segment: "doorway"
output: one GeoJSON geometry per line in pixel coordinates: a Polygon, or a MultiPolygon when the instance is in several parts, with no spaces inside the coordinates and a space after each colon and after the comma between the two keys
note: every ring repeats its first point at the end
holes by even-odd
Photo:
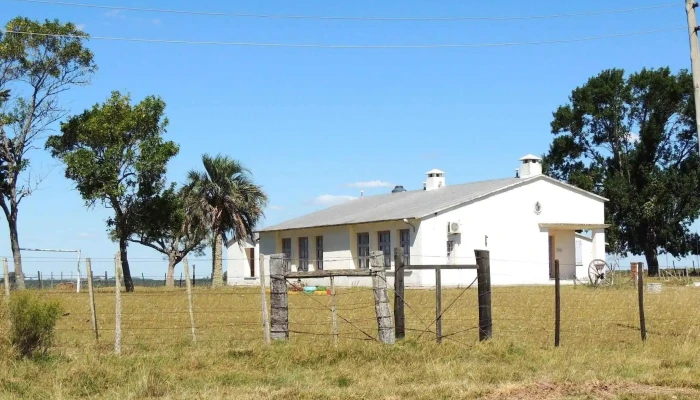
{"type": "Polygon", "coordinates": [[[554,272],[555,250],[555,238],[553,235],[549,235],[548,239],[549,255],[549,275],[550,279],[555,279],[554,272]]]}
{"type": "Polygon", "coordinates": [[[247,256],[250,269],[250,277],[255,277],[255,265],[254,248],[246,248],[246,254],[247,256]]]}

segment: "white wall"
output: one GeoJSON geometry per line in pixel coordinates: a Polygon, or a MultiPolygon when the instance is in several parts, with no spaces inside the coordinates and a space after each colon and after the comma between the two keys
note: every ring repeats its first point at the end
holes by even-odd
{"type": "MultiPolygon", "coordinates": [[[[586,196],[544,180],[538,180],[531,183],[464,206],[449,209],[415,223],[416,231],[401,221],[276,232],[261,232],[259,252],[268,255],[282,252],[281,238],[292,238],[292,270],[297,270],[299,237],[309,237],[310,258],[315,258],[315,236],[324,235],[324,269],[353,269],[357,267],[357,233],[369,232],[371,252],[378,250],[378,231],[390,230],[392,249],[399,246],[399,230],[408,228],[411,233],[411,265],[447,264],[447,222],[461,222],[461,234],[450,235],[455,242],[454,257],[457,264],[475,264],[474,249],[490,250],[492,285],[550,283],[548,238],[551,233],[556,236],[556,256],[560,261],[562,277],[572,276],[575,270],[575,250],[574,231],[551,231],[539,227],[539,223],[604,224],[604,208],[602,200],[586,196]],[[542,207],[539,215],[534,212],[535,202],[540,202],[542,207]]],[[[442,277],[443,286],[466,286],[476,278],[476,270],[444,270],[442,277]]],[[[407,271],[405,280],[408,287],[435,285],[435,280],[433,271],[407,271]]],[[[369,278],[336,278],[337,286],[371,285],[369,278]]],[[[602,245],[604,259],[604,233],[596,230],[591,252],[594,256],[602,245]]],[[[305,280],[308,284],[329,285],[329,279],[305,280]]],[[[389,281],[393,284],[393,272],[388,272],[389,281]]],[[[315,269],[313,263],[308,270],[315,269]]],[[[265,275],[269,277],[269,268],[265,275]]]]}
{"type": "Polygon", "coordinates": [[[245,281],[250,281],[254,284],[258,280],[255,278],[259,276],[259,268],[256,261],[254,264],[255,266],[255,276],[251,277],[250,264],[245,249],[255,247],[249,239],[244,242],[238,243],[229,243],[226,250],[227,282],[228,285],[232,285],[245,284],[245,281]]]}
{"type": "MultiPolygon", "coordinates": [[[[260,246],[256,253],[256,257],[260,257],[258,251],[267,256],[282,253],[282,238],[291,238],[292,250],[291,270],[298,271],[298,249],[300,237],[308,237],[310,258],[315,259],[315,236],[324,236],[324,269],[357,269],[358,265],[357,234],[362,233],[368,233],[370,241],[370,251],[378,251],[378,239],[379,232],[390,231],[390,245],[392,249],[391,264],[390,268],[387,272],[388,282],[393,285],[393,271],[395,267],[393,260],[393,249],[400,246],[400,230],[408,229],[411,236],[411,254],[418,252],[416,243],[420,244],[419,228],[415,234],[411,226],[401,221],[389,221],[376,223],[360,224],[345,226],[260,233],[260,246]]],[[[360,277],[337,277],[334,282],[339,286],[371,286],[371,279],[360,277]]],[[[423,271],[405,271],[405,283],[407,287],[422,286],[421,277],[423,271]]],[[[329,278],[322,279],[307,279],[303,281],[308,284],[329,286],[329,278]]],[[[315,264],[312,260],[309,266],[310,271],[315,270],[315,264]]],[[[266,276],[269,276],[269,263],[266,263],[266,276]]],[[[420,224],[417,220],[413,225],[418,229],[420,224]]]]}
{"type": "MultiPolygon", "coordinates": [[[[475,264],[474,249],[490,250],[492,284],[536,284],[549,282],[549,268],[548,229],[539,227],[540,223],[604,224],[604,206],[601,200],[585,196],[544,180],[539,180],[471,204],[446,211],[425,219],[421,225],[421,264],[429,264],[446,261],[447,222],[460,222],[462,234],[454,235],[456,263],[475,264]],[[542,207],[539,215],[534,212],[534,204],[539,201],[542,207]]],[[[571,265],[575,264],[575,251],[572,230],[569,234],[556,233],[560,238],[561,252],[556,255],[571,265]],[[571,242],[562,247],[565,241],[571,242]]],[[[475,271],[444,271],[442,279],[444,285],[463,285],[471,283],[476,275],[475,271]]],[[[425,275],[424,284],[434,283],[434,277],[425,275]]]]}
{"type": "Polygon", "coordinates": [[[577,279],[584,282],[588,282],[588,268],[591,262],[594,258],[593,248],[592,243],[592,239],[588,238],[580,237],[575,238],[580,244],[581,258],[581,262],[576,268],[576,275],[577,279]]]}
{"type": "Polygon", "coordinates": [[[564,230],[554,231],[550,230],[549,234],[554,236],[555,244],[555,259],[559,259],[560,271],[560,279],[565,280],[570,280],[574,279],[576,272],[575,236],[575,230],[564,230]]]}

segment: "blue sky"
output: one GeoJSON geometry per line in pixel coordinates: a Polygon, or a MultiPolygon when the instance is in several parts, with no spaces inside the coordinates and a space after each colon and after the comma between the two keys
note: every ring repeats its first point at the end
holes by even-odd
{"type": "MultiPolygon", "coordinates": [[[[421,188],[424,172],[435,167],[445,171],[449,183],[513,176],[520,155],[545,153],[552,139],[549,126],[553,110],[565,103],[571,90],[605,68],[617,67],[632,71],[647,67],[670,66],[674,71],[690,67],[687,32],[679,31],[559,44],[498,47],[410,49],[345,49],[253,47],[124,42],[92,39],[89,43],[99,68],[90,86],[70,90],[61,99],[72,114],[105,100],[113,89],[130,93],[135,102],[152,93],[165,99],[170,124],[166,137],[181,144],[181,151],[169,167],[168,178],[182,183],[188,169],[199,168],[201,153],[223,153],[242,160],[271,197],[266,223],[274,223],[324,207],[344,197],[382,193],[392,189],[375,183],[403,184],[408,190],[421,188]]],[[[366,21],[239,18],[121,11],[0,0],[5,20],[18,15],[35,19],[54,18],[79,24],[92,36],[264,43],[373,45],[494,43],[558,40],[681,27],[686,25],[684,6],[626,13],[567,18],[498,21],[366,21]]],[[[319,1],[168,1],[89,0],[93,4],[241,13],[397,17],[514,16],[572,13],[664,4],[663,0],[565,2],[560,0],[479,2],[319,1]]],[[[51,172],[39,191],[22,203],[19,226],[22,247],[79,249],[92,258],[95,271],[113,270],[110,260],[118,246],[107,239],[104,221],[109,213],[99,206],[88,211],[59,164],[42,151],[33,154],[33,168],[51,172]]],[[[24,253],[26,274],[69,272],[73,267],[72,256],[24,253]]],[[[162,276],[165,264],[158,252],[133,244],[129,251],[134,275],[162,276]]],[[[5,221],[0,224],[0,255],[11,256],[5,221]]],[[[204,272],[210,268],[210,261],[201,259],[204,272]]]]}

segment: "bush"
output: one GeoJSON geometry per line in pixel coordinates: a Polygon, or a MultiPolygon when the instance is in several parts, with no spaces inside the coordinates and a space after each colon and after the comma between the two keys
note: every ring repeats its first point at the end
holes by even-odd
{"type": "Polygon", "coordinates": [[[47,302],[40,299],[35,295],[24,291],[12,295],[9,302],[10,332],[10,342],[18,356],[26,358],[45,354],[53,342],[55,334],[55,326],[61,314],[60,305],[56,302],[47,302]]]}

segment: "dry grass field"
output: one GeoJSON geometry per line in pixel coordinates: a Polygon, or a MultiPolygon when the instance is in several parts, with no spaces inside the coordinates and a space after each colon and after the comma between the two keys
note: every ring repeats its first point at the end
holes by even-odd
{"type": "Polygon", "coordinates": [[[187,399],[210,398],[305,399],[450,399],[454,398],[573,399],[613,398],[628,399],[700,398],[700,287],[664,286],[662,293],[646,293],[648,342],[641,343],[636,290],[630,285],[612,289],[562,286],[562,347],[553,348],[554,287],[497,287],[493,289],[493,340],[479,343],[477,339],[476,289],[451,289],[443,291],[443,343],[435,344],[434,323],[435,315],[435,292],[430,290],[406,290],[407,336],[395,346],[384,346],[372,340],[377,334],[371,289],[347,288],[338,291],[339,341],[336,347],[331,332],[330,296],[290,294],[290,341],[266,348],[263,343],[259,288],[228,288],[217,291],[197,287],[194,296],[197,343],[193,346],[185,290],[140,289],[130,294],[123,293],[123,343],[120,357],[113,354],[115,315],[113,290],[100,289],[96,296],[99,336],[97,342],[91,330],[87,293],[62,293],[46,290],[38,291],[43,298],[59,300],[65,313],[57,328],[58,341],[50,356],[34,361],[20,361],[4,357],[0,369],[0,393],[2,398],[103,398],[112,399],[145,398],[187,399]]]}

